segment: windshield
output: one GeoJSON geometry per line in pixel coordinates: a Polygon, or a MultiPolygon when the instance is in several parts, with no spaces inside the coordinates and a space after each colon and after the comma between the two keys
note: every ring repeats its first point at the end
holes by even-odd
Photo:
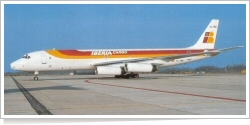
{"type": "Polygon", "coordinates": [[[22,58],[29,59],[31,57],[27,55],[29,54],[24,55],[22,58]]]}

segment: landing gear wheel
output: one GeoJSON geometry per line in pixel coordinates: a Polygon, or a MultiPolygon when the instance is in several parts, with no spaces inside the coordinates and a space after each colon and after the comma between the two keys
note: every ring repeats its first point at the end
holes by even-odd
{"type": "Polygon", "coordinates": [[[131,77],[134,78],[139,78],[139,75],[137,74],[131,74],[131,77]]]}
{"type": "Polygon", "coordinates": [[[130,73],[129,75],[128,73],[126,76],[125,74],[125,78],[130,79],[131,77],[130,73]]]}
{"type": "Polygon", "coordinates": [[[123,75],[115,75],[115,78],[124,78],[128,79],[133,78],[139,78],[139,74],[127,74],[123,75]]]}
{"type": "Polygon", "coordinates": [[[121,78],[123,76],[119,75],[115,75],[115,78],[121,78]]]}
{"type": "Polygon", "coordinates": [[[35,75],[34,80],[37,81],[38,79],[37,75],[36,77],[35,75]]]}
{"type": "Polygon", "coordinates": [[[135,78],[139,78],[139,74],[135,74],[134,77],[135,78]]]}

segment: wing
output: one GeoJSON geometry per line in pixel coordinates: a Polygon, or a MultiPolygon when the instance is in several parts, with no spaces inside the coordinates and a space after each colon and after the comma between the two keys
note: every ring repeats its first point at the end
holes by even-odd
{"type": "Polygon", "coordinates": [[[180,54],[169,56],[163,56],[151,58],[143,58],[127,59],[115,61],[108,61],[96,63],[92,64],[92,65],[96,66],[100,66],[116,64],[125,63],[132,63],[146,61],[150,60],[154,60],[156,59],[165,61],[170,60],[182,58],[195,56],[202,55],[216,55],[222,52],[223,52],[243,47],[244,46],[235,46],[237,47],[232,47],[218,50],[208,51],[205,50],[204,52],[196,53],[184,54],[180,54]]]}
{"type": "Polygon", "coordinates": [[[219,53],[217,52],[210,52],[212,51],[208,52],[195,53],[187,54],[181,54],[169,56],[165,56],[150,58],[141,58],[131,59],[127,59],[115,61],[108,61],[96,63],[95,63],[91,65],[98,66],[110,65],[114,64],[127,63],[133,63],[140,62],[144,61],[153,60],[157,59],[166,61],[169,60],[181,58],[195,56],[204,54],[219,53]]]}

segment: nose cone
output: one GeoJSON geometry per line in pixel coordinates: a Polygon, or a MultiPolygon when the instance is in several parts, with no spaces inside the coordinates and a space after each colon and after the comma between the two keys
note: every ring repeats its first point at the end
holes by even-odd
{"type": "Polygon", "coordinates": [[[19,60],[12,62],[10,65],[11,69],[16,70],[22,70],[22,62],[21,64],[20,60],[19,60]]]}
{"type": "Polygon", "coordinates": [[[16,70],[16,62],[12,62],[10,65],[11,69],[16,70]]]}

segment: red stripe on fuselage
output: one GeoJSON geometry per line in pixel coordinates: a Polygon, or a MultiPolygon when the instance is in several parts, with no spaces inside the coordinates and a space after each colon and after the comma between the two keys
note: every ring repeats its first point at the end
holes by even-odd
{"type": "MultiPolygon", "coordinates": [[[[122,54],[121,55],[148,55],[161,54],[182,54],[195,53],[204,52],[203,48],[198,50],[128,50],[126,54],[122,54]]],[[[65,55],[72,56],[90,56],[92,53],[92,51],[86,51],[70,50],[58,50],[60,53],[65,55]]],[[[110,51],[112,52],[117,50],[92,50],[95,51],[110,51]]],[[[115,55],[120,55],[119,53],[115,55]]],[[[127,50],[123,50],[121,51],[125,51],[127,50]]]]}
{"type": "Polygon", "coordinates": [[[86,52],[75,50],[58,50],[59,52],[65,55],[72,56],[90,56],[92,52],[93,51],[84,51],[86,52]]]}

